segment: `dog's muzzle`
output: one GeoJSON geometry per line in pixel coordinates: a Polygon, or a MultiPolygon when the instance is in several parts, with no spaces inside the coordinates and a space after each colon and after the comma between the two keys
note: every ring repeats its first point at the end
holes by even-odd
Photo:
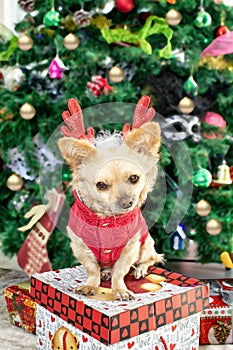
{"type": "Polygon", "coordinates": [[[125,196],[121,197],[118,201],[118,205],[123,209],[127,209],[129,208],[133,205],[133,201],[131,197],[129,196],[125,196]]]}

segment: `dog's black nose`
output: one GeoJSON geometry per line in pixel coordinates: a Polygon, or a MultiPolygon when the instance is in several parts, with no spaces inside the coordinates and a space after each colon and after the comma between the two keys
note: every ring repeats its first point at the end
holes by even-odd
{"type": "Polygon", "coordinates": [[[119,204],[121,208],[126,209],[130,208],[133,204],[133,202],[132,198],[128,196],[123,196],[125,197],[121,197],[119,200],[119,204]]]}

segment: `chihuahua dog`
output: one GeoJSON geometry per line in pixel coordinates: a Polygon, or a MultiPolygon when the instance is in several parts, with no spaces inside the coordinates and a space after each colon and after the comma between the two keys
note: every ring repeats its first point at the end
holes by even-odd
{"type": "Polygon", "coordinates": [[[64,137],[57,142],[61,152],[72,172],[72,185],[74,192],[75,201],[71,209],[67,229],[74,255],[87,271],[87,280],[85,285],[75,288],[77,292],[86,295],[91,295],[95,294],[102,280],[111,280],[111,287],[114,298],[118,300],[127,300],[134,299],[134,293],[127,289],[123,278],[132,270],[136,279],[146,276],[148,267],[156,263],[162,263],[164,259],[163,254],[157,254],[154,247],[154,243],[140,209],[145,202],[148,193],[152,190],[156,180],[161,138],[159,125],[151,120],[155,112],[153,108],[148,108],[150,100],[148,96],[143,96],[139,101],[135,109],[132,130],[128,124],[123,127],[123,131],[114,133],[104,132],[99,136],[95,137],[93,128],[89,128],[86,135],[82,119],[82,112],[78,103],[74,98],[68,101],[69,111],[63,112],[62,116],[69,128],[63,125],[62,130],[64,137]]]}

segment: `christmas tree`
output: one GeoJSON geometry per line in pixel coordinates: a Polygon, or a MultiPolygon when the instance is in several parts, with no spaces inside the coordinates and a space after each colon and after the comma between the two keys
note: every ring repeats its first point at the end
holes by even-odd
{"type": "MultiPolygon", "coordinates": [[[[45,226],[47,234],[35,249],[42,254],[46,263],[44,268],[59,268],[75,264],[65,232],[68,207],[58,195],[65,192],[65,203],[72,203],[73,198],[69,186],[70,174],[59,157],[56,144],[50,141],[60,130],[62,111],[67,108],[67,100],[75,97],[83,108],[108,103],[116,104],[123,103],[136,104],[142,95],[149,95],[162,129],[163,141],[157,190],[151,194],[145,209],[151,232],[155,240],[158,252],[164,252],[167,258],[184,258],[191,239],[197,243],[197,260],[203,263],[223,261],[227,267],[233,267],[231,255],[233,251],[233,199],[232,182],[233,174],[232,118],[233,40],[231,31],[233,10],[233,0],[207,0],[198,2],[194,0],[130,0],[66,1],[18,0],[18,5],[26,12],[23,20],[15,25],[15,34],[1,24],[0,49],[0,131],[1,183],[0,200],[1,205],[0,236],[2,251],[8,255],[18,254],[21,258],[32,248],[34,233],[43,234],[45,226]],[[28,219],[23,216],[29,212],[35,219],[27,231],[18,229],[28,224],[28,219]],[[47,211],[52,214],[57,227],[48,228],[47,211]],[[60,184],[53,181],[57,168],[62,169],[60,184]],[[57,185],[55,198],[51,186],[53,182],[57,185]],[[54,203],[59,203],[58,209],[54,210],[54,203]],[[47,168],[49,176],[43,173],[47,168]]],[[[89,113],[89,124],[101,127],[101,120],[96,121],[94,107],[89,113]]],[[[113,120],[111,114],[105,116],[103,123],[110,126],[113,120]]],[[[120,114],[118,122],[126,122],[120,114]]]]}

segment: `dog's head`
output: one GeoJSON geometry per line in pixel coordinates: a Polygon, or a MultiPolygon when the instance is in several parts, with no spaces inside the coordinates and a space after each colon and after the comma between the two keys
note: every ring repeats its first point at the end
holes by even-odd
{"type": "Polygon", "coordinates": [[[61,152],[64,158],[72,170],[72,186],[78,193],[85,205],[100,216],[107,216],[118,215],[129,211],[137,206],[141,206],[145,201],[148,192],[152,190],[157,174],[157,164],[159,157],[159,150],[161,141],[159,124],[153,122],[147,122],[142,125],[126,133],[120,142],[118,136],[114,137],[110,136],[112,142],[106,142],[106,146],[103,146],[103,142],[98,142],[98,136],[94,145],[86,139],[77,139],[73,137],[65,137],[59,140],[58,144],[61,152]]]}

